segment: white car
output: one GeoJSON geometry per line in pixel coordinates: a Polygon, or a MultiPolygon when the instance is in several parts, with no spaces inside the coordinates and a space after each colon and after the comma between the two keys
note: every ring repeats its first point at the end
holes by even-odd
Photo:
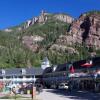
{"type": "Polygon", "coordinates": [[[58,88],[61,89],[68,89],[68,84],[66,83],[61,83],[58,88]]]}

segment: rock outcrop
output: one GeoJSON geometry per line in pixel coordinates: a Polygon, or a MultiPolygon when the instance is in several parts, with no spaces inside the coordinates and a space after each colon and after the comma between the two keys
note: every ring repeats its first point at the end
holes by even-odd
{"type": "Polygon", "coordinates": [[[74,21],[74,17],[73,19],[71,16],[63,14],[56,14],[54,17],[59,20],[70,24],[71,23],[74,21]]]}
{"type": "Polygon", "coordinates": [[[66,45],[53,44],[50,49],[61,53],[63,52],[71,54],[79,54],[78,51],[71,47],[65,46],[66,45]]]}
{"type": "Polygon", "coordinates": [[[8,29],[3,30],[6,32],[12,32],[12,30],[7,28],[8,29]]]}
{"type": "Polygon", "coordinates": [[[100,14],[98,13],[94,13],[89,15],[88,14],[84,14],[79,17],[80,18],[72,22],[69,32],[68,32],[64,35],[62,35],[58,38],[60,39],[57,39],[56,43],[59,44],[57,43],[62,44],[71,45],[77,43],[81,44],[84,43],[88,46],[86,47],[96,47],[94,48],[99,49],[100,47],[100,14]]]}
{"type": "Polygon", "coordinates": [[[42,41],[44,38],[37,35],[33,35],[35,36],[24,36],[22,39],[22,43],[28,48],[34,52],[36,52],[38,50],[39,46],[37,43],[42,41]]]}
{"type": "Polygon", "coordinates": [[[48,13],[46,13],[46,12],[42,10],[40,16],[38,17],[34,17],[30,20],[27,20],[25,25],[24,28],[25,29],[32,25],[34,25],[36,23],[45,23],[47,21],[47,17],[48,13]]]}
{"type": "Polygon", "coordinates": [[[73,37],[76,41],[74,41],[80,43],[85,42],[87,46],[95,46],[96,48],[100,48],[100,14],[96,14],[98,13],[89,15],[85,14],[81,16],[80,17],[79,19],[73,22],[71,28],[70,29],[70,33],[74,34],[72,35],[73,37]]]}
{"type": "MultiPolygon", "coordinates": [[[[42,23],[43,24],[47,21],[50,14],[50,13],[46,13],[46,12],[42,10],[40,16],[38,17],[34,17],[31,19],[26,21],[25,26],[24,24],[24,29],[28,28],[30,26],[35,24],[36,23],[42,23]]],[[[54,16],[52,18],[63,22],[71,24],[73,21],[75,19],[70,16],[65,14],[54,14],[54,16]]],[[[53,14],[51,14],[51,15],[52,15],[53,14]]]]}

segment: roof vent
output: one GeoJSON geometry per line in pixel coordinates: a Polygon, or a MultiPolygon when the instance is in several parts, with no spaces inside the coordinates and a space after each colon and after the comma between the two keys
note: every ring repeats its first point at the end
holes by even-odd
{"type": "Polygon", "coordinates": [[[6,70],[2,69],[2,75],[5,75],[5,71],[6,70]]]}
{"type": "Polygon", "coordinates": [[[26,74],[26,71],[23,67],[22,72],[22,74],[26,74]]]}

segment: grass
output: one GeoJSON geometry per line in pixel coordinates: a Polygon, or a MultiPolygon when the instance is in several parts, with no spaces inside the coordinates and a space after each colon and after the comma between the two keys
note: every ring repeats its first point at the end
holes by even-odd
{"type": "MultiPolygon", "coordinates": [[[[10,99],[17,100],[33,100],[29,97],[24,97],[20,95],[16,95],[15,97],[15,95],[11,96],[9,95],[7,95],[3,97],[0,97],[0,99],[8,99],[12,100],[10,99]]],[[[35,98],[35,100],[36,100],[36,99],[35,98]]]]}
{"type": "Polygon", "coordinates": [[[4,99],[13,100],[39,100],[36,98],[32,99],[31,97],[26,97],[22,96],[19,94],[15,96],[15,95],[10,96],[12,95],[8,95],[1,97],[0,96],[0,100],[2,99],[6,100],[4,99]]]}

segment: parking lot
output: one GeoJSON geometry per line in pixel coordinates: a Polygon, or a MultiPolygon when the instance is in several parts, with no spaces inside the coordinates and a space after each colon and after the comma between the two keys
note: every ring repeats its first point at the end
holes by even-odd
{"type": "Polygon", "coordinates": [[[38,95],[37,96],[39,100],[100,100],[100,94],[99,93],[95,93],[86,91],[72,91],[71,93],[66,90],[62,90],[48,89],[44,89],[43,92],[42,92],[38,95]]]}

